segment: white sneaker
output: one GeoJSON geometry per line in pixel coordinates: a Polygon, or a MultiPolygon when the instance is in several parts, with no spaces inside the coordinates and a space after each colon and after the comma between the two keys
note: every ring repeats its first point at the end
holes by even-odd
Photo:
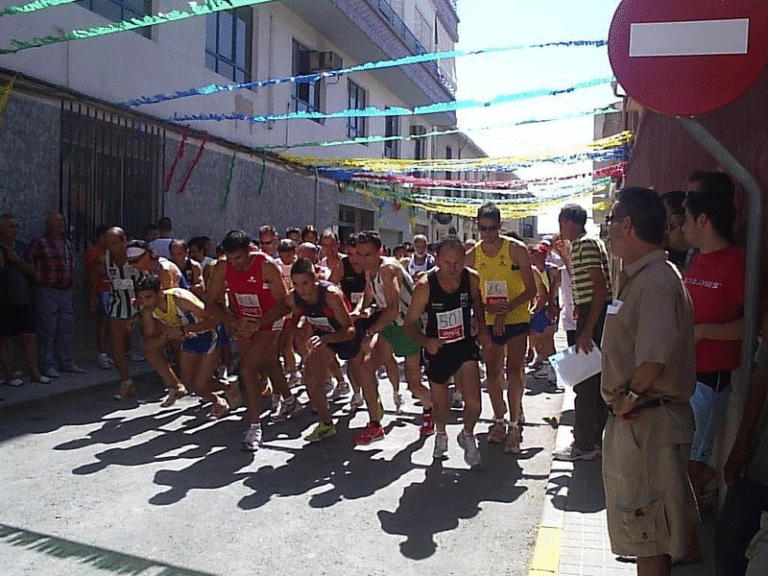
{"type": "Polygon", "coordinates": [[[249,428],[244,434],[242,442],[242,450],[247,451],[256,452],[262,446],[262,432],[260,424],[256,423],[257,424],[251,424],[249,428]]]}
{"type": "Polygon", "coordinates": [[[350,411],[354,411],[362,407],[364,403],[364,400],[360,391],[354,393],[350,402],[350,411]]]}
{"type": "Polygon", "coordinates": [[[448,447],[448,438],[446,433],[435,433],[435,440],[433,452],[433,459],[440,460],[445,460],[448,447]]]}
{"type": "Polygon", "coordinates": [[[350,393],[350,384],[346,380],[342,380],[344,381],[338,382],[331,395],[332,400],[337,400],[346,395],[350,393]]]}
{"type": "Polygon", "coordinates": [[[457,442],[464,451],[464,461],[471,467],[479,466],[481,462],[481,457],[474,434],[467,434],[463,429],[457,437],[457,442]]]}
{"type": "Polygon", "coordinates": [[[280,407],[277,413],[273,416],[273,420],[278,421],[284,421],[296,411],[301,407],[295,395],[291,395],[288,399],[282,400],[280,407]]]}
{"type": "Polygon", "coordinates": [[[97,364],[99,368],[104,370],[108,370],[112,368],[112,363],[110,357],[105,353],[99,353],[97,359],[97,364]]]}
{"type": "Polygon", "coordinates": [[[564,461],[570,461],[581,460],[590,461],[598,458],[601,454],[600,448],[593,448],[589,450],[583,450],[576,446],[575,442],[562,449],[553,451],[553,456],[555,460],[564,461]]]}
{"type": "Polygon", "coordinates": [[[548,379],[550,373],[551,367],[548,362],[542,362],[536,369],[532,374],[533,378],[538,379],[548,379]]]}

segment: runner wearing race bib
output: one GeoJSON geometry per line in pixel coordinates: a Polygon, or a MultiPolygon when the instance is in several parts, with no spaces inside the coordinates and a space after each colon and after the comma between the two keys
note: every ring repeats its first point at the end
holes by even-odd
{"type": "Polygon", "coordinates": [[[295,396],[291,394],[280,363],[271,323],[262,323],[261,319],[277,302],[285,299],[286,293],[279,269],[273,260],[263,253],[252,248],[250,237],[243,231],[233,230],[227,233],[222,243],[225,259],[212,272],[206,307],[217,319],[231,327],[230,334],[236,334],[241,357],[240,376],[244,384],[249,417],[251,424],[243,438],[242,446],[244,450],[257,451],[261,444],[260,410],[261,400],[265,385],[258,377],[259,372],[266,374],[271,382],[275,392],[280,394],[283,401],[274,419],[283,421],[300,406],[295,396]],[[229,292],[229,307],[225,309],[225,291],[229,292]]]}
{"type": "Polygon", "coordinates": [[[425,349],[426,373],[430,383],[431,395],[434,402],[434,416],[436,432],[433,455],[434,459],[444,459],[447,449],[446,425],[449,418],[450,398],[447,384],[453,376],[463,391],[464,399],[463,421],[464,427],[457,439],[464,450],[465,461],[471,466],[480,465],[480,455],[473,433],[481,408],[479,366],[479,350],[472,333],[472,318],[474,310],[476,328],[484,328],[482,308],[480,302],[479,280],[476,272],[464,267],[465,255],[463,243],[455,236],[448,236],[437,244],[437,266],[418,282],[415,288],[411,305],[406,316],[405,331],[425,349]],[[427,316],[427,324],[424,333],[420,328],[420,318],[425,312],[427,316]]]}
{"type": "Polygon", "coordinates": [[[478,335],[483,346],[483,354],[487,369],[489,393],[494,411],[494,421],[488,433],[488,441],[494,443],[504,442],[504,451],[508,453],[520,453],[521,430],[518,424],[521,413],[524,382],[524,366],[530,317],[529,302],[537,293],[527,246],[522,241],[500,236],[501,216],[499,209],[491,202],[478,208],[477,223],[482,240],[467,253],[467,266],[478,271],[482,300],[485,311],[486,330],[481,330],[478,335]],[[504,401],[502,384],[506,374],[510,418],[509,429],[504,418],[507,408],[504,401]]]}
{"type": "MultiPolygon", "coordinates": [[[[277,348],[284,361],[284,369],[290,387],[297,385],[301,382],[301,374],[298,368],[294,352],[293,323],[291,316],[287,315],[276,321],[273,325],[273,329],[279,331],[277,348]]],[[[284,239],[279,241],[277,246],[278,258],[275,260],[280,270],[281,278],[288,293],[292,288],[292,284],[290,272],[292,266],[296,260],[296,245],[291,239],[284,239]]]]}

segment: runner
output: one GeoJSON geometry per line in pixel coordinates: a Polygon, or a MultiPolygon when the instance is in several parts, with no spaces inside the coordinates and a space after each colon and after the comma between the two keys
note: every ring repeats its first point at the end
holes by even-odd
{"type": "Polygon", "coordinates": [[[215,259],[208,256],[207,252],[210,241],[206,236],[197,236],[190,239],[188,243],[189,253],[190,258],[199,263],[202,269],[204,282],[208,282],[210,274],[210,270],[209,266],[215,263],[215,259]]]}
{"type": "Polygon", "coordinates": [[[324,384],[330,374],[330,366],[337,354],[344,361],[359,355],[361,339],[355,339],[355,332],[343,294],[339,288],[328,282],[317,278],[313,263],[308,259],[300,259],[292,266],[291,275],[294,288],[285,299],[264,316],[263,321],[267,323],[289,311],[293,312],[296,323],[296,337],[302,349],[305,360],[305,384],[311,401],[321,420],[316,427],[304,440],[315,442],[337,433],[329,410],[324,384]]]}
{"type": "Polygon", "coordinates": [[[189,290],[199,298],[203,298],[205,294],[205,285],[202,268],[201,264],[190,257],[189,250],[186,242],[180,239],[176,239],[170,242],[169,249],[172,261],[180,270],[189,290]]]}
{"type": "Polygon", "coordinates": [[[113,354],[112,359],[121,379],[119,390],[115,397],[119,401],[135,395],[135,388],[129,373],[128,360],[126,356],[127,345],[133,317],[139,311],[134,307],[135,295],[135,283],[143,274],[128,262],[127,237],[123,229],[118,227],[112,227],[106,233],[106,241],[107,249],[104,256],[104,264],[110,287],[108,304],[109,332],[113,354]]]}
{"type": "Polygon", "coordinates": [[[384,438],[384,430],[381,424],[383,410],[380,405],[376,375],[377,369],[385,363],[386,358],[393,355],[405,357],[405,375],[410,391],[420,401],[424,411],[421,429],[421,435],[434,434],[434,424],[432,418],[432,404],[428,388],[421,383],[420,355],[421,347],[403,331],[403,325],[407,309],[411,303],[413,280],[396,260],[381,256],[381,240],[376,232],[366,231],[357,235],[357,252],[367,276],[365,303],[375,302],[381,312],[366,332],[369,337],[365,342],[366,357],[361,368],[362,387],[371,421],[355,439],[356,444],[367,444],[384,438]]]}
{"type": "MultiPolygon", "coordinates": [[[[294,352],[293,321],[289,314],[274,322],[274,330],[279,331],[278,342],[278,350],[284,361],[284,369],[287,373],[288,385],[292,387],[299,384],[301,380],[301,374],[298,368],[294,352]]],[[[296,245],[291,239],[284,239],[279,241],[277,248],[278,256],[276,263],[280,270],[282,280],[287,291],[292,290],[291,269],[296,260],[296,245]]]]}
{"type": "Polygon", "coordinates": [[[417,283],[404,325],[405,332],[425,349],[426,371],[434,404],[434,417],[436,432],[433,455],[434,459],[443,459],[447,451],[448,440],[446,430],[450,409],[449,381],[453,376],[460,384],[464,397],[463,420],[464,427],[456,439],[464,451],[464,460],[471,466],[480,465],[480,455],[474,435],[474,427],[481,413],[480,379],[478,366],[479,349],[472,335],[472,320],[473,312],[478,333],[483,334],[485,329],[478,274],[464,266],[465,256],[463,243],[455,236],[447,236],[436,246],[437,266],[417,283]],[[421,318],[425,312],[428,318],[425,333],[420,328],[421,318]]]}
{"type": "Polygon", "coordinates": [[[127,251],[128,263],[135,269],[148,274],[155,274],[160,278],[161,284],[164,289],[176,287],[187,288],[188,286],[178,266],[164,257],[157,255],[150,247],[148,243],[142,240],[133,240],[127,244],[127,251]]]}
{"type": "Polygon", "coordinates": [[[504,443],[504,451],[508,453],[520,453],[521,428],[518,424],[524,384],[522,373],[524,366],[530,318],[528,304],[537,293],[527,246],[520,241],[500,235],[501,215],[495,204],[487,203],[478,209],[477,221],[481,241],[468,252],[466,266],[476,269],[479,275],[487,331],[479,334],[488,375],[487,384],[494,412],[494,421],[489,430],[488,441],[492,443],[504,443]],[[510,420],[508,429],[504,417],[507,409],[503,398],[502,383],[504,378],[505,354],[510,420]]]}
{"type": "Polygon", "coordinates": [[[259,245],[261,250],[266,254],[274,259],[278,259],[278,249],[279,237],[274,227],[270,225],[262,225],[259,230],[259,245]]]}
{"type": "Polygon", "coordinates": [[[328,281],[339,286],[344,272],[342,263],[342,259],[339,253],[339,241],[337,236],[331,229],[327,229],[322,234],[320,238],[320,245],[324,256],[321,263],[329,272],[328,281]]]}
{"type": "MultiPolygon", "coordinates": [[[[181,380],[203,399],[212,403],[209,419],[219,419],[229,412],[230,405],[214,392],[223,389],[236,395],[236,387],[229,386],[214,378],[214,373],[220,354],[218,343],[221,336],[221,327],[209,312],[205,311],[203,302],[190,291],[180,288],[162,289],[158,276],[150,275],[140,278],[136,285],[136,300],[141,309],[145,340],[151,344],[161,347],[170,341],[181,342],[181,380]]],[[[178,387],[169,388],[167,398],[161,403],[161,407],[170,407],[179,398],[186,394],[186,387],[182,384],[178,387]]],[[[167,362],[162,367],[163,372],[173,371],[167,362]]],[[[158,372],[165,381],[169,375],[158,372]]]]}
{"type": "Polygon", "coordinates": [[[223,321],[232,327],[231,333],[236,333],[241,357],[240,376],[245,388],[250,425],[244,436],[242,444],[244,450],[257,451],[261,444],[260,412],[264,381],[259,382],[258,374],[261,370],[268,376],[274,389],[284,398],[275,419],[284,420],[300,406],[296,398],[290,391],[278,359],[276,343],[270,324],[261,324],[260,320],[276,302],[285,299],[286,293],[277,265],[262,252],[252,249],[250,237],[244,231],[232,230],[225,235],[222,245],[225,256],[221,265],[217,265],[213,272],[206,306],[219,321],[223,321]],[[229,304],[231,311],[224,308],[226,290],[230,293],[229,304]]]}

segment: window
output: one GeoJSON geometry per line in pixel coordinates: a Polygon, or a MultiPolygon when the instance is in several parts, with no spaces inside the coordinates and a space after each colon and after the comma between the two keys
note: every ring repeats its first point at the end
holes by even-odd
{"type": "Polygon", "coordinates": [[[253,12],[251,8],[246,7],[230,11],[223,11],[208,15],[206,25],[206,38],[205,63],[206,67],[235,82],[251,82],[253,23],[253,12]]]}
{"type": "MultiPolygon", "coordinates": [[[[385,116],[385,138],[395,137],[399,137],[400,133],[399,126],[399,116],[385,116]]],[[[388,158],[399,158],[399,140],[385,140],[384,145],[384,156],[388,158]]]]}
{"type": "Polygon", "coordinates": [[[426,135],[426,127],[419,125],[412,125],[410,128],[410,136],[420,136],[413,139],[414,147],[414,159],[418,160],[422,160],[426,158],[426,138],[422,136],[426,135]]]}
{"type": "Polygon", "coordinates": [[[535,237],[535,216],[529,216],[521,219],[520,222],[520,231],[521,235],[525,238],[531,238],[535,237]]]}
{"type": "MultiPolygon", "coordinates": [[[[445,159],[450,161],[453,157],[453,152],[452,147],[447,146],[446,148],[445,159]]],[[[445,179],[448,180],[452,179],[452,176],[454,174],[450,171],[446,171],[445,175],[445,179]]]]}
{"type": "MultiPolygon", "coordinates": [[[[361,87],[352,81],[348,80],[348,109],[362,110],[367,107],[367,98],[366,91],[361,87]]],[[[366,117],[348,117],[348,138],[361,138],[366,136],[366,117]]]]}
{"type": "MultiPolygon", "coordinates": [[[[152,13],[152,0],[80,0],[79,4],[85,7],[89,10],[113,22],[118,22],[135,18],[141,18],[152,13]]],[[[151,27],[145,27],[134,30],[138,33],[147,38],[151,38],[151,27]]]]}
{"type": "MultiPolygon", "coordinates": [[[[294,93],[292,97],[294,111],[317,112],[322,111],[321,94],[322,80],[319,79],[313,82],[307,82],[295,83],[294,93]]],[[[296,76],[309,74],[313,72],[309,61],[312,50],[293,39],[292,48],[292,75],[296,76]]],[[[322,123],[322,120],[316,119],[317,122],[322,123]]]]}

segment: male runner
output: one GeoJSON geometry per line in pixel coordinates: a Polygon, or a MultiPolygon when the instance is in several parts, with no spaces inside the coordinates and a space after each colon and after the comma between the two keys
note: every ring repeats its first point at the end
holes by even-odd
{"type": "Polygon", "coordinates": [[[497,206],[489,202],[478,209],[477,223],[481,238],[480,242],[468,252],[466,265],[478,271],[487,330],[478,332],[488,373],[488,388],[494,412],[494,421],[489,430],[488,441],[494,443],[504,442],[504,452],[509,453],[520,453],[521,428],[518,424],[524,387],[523,374],[530,318],[528,306],[530,301],[537,293],[527,246],[522,242],[500,235],[501,215],[497,206]],[[502,389],[505,353],[510,421],[508,430],[504,418],[506,411],[502,389]]]}
{"type": "Polygon", "coordinates": [[[258,373],[263,372],[268,376],[274,389],[281,394],[283,401],[275,419],[283,420],[292,414],[299,406],[297,399],[290,391],[280,364],[271,324],[261,324],[260,320],[277,302],[285,299],[286,291],[277,265],[261,251],[252,249],[250,237],[244,231],[232,230],[226,234],[222,244],[225,255],[221,265],[217,265],[212,273],[206,307],[216,318],[232,326],[232,333],[236,333],[241,357],[240,376],[245,388],[250,425],[244,436],[242,445],[244,450],[257,451],[261,444],[260,403],[265,383],[259,382],[258,373]],[[231,310],[225,310],[225,290],[230,293],[229,304],[231,310]]]}
{"type": "Polygon", "coordinates": [[[432,403],[428,388],[421,383],[420,354],[421,348],[403,329],[407,308],[410,307],[414,281],[395,259],[381,256],[382,241],[376,232],[366,231],[357,235],[357,252],[367,276],[365,303],[375,302],[381,312],[366,332],[370,339],[365,344],[369,353],[361,368],[362,387],[371,421],[355,439],[356,444],[367,444],[384,438],[384,431],[380,421],[383,412],[380,408],[376,372],[378,368],[384,364],[387,357],[392,355],[405,357],[405,374],[409,389],[421,403],[424,411],[421,429],[421,435],[434,434],[434,424],[432,418],[432,403]]]}
{"type": "Polygon", "coordinates": [[[452,376],[460,383],[464,398],[463,419],[464,428],[456,439],[464,451],[464,460],[471,466],[480,465],[480,455],[473,432],[481,411],[480,377],[478,364],[479,350],[472,334],[472,312],[478,333],[485,330],[478,274],[464,266],[465,256],[463,243],[455,236],[446,236],[436,247],[436,267],[419,280],[414,290],[412,302],[407,313],[404,326],[405,332],[425,349],[426,371],[430,384],[436,433],[433,458],[444,459],[447,449],[446,424],[449,418],[450,398],[447,384],[452,376]],[[428,319],[425,332],[421,331],[420,320],[425,311],[428,319]]]}
{"type": "Polygon", "coordinates": [[[183,239],[176,239],[171,241],[169,248],[171,260],[179,269],[187,284],[189,290],[199,298],[205,297],[205,286],[202,268],[201,264],[195,260],[191,258],[187,244],[183,239]]]}
{"type": "Polygon", "coordinates": [[[300,259],[291,267],[291,276],[294,288],[286,297],[264,316],[263,321],[268,323],[288,311],[292,311],[296,320],[296,338],[302,348],[305,361],[305,384],[311,401],[320,419],[319,425],[304,439],[310,442],[315,442],[337,433],[328,406],[324,385],[330,373],[330,366],[337,355],[345,361],[359,355],[361,339],[355,339],[355,331],[341,290],[329,282],[318,279],[312,262],[308,259],[300,259]]]}
{"type": "Polygon", "coordinates": [[[342,259],[339,253],[339,241],[337,236],[331,229],[327,229],[321,234],[320,241],[320,245],[324,256],[321,262],[323,266],[329,270],[329,274],[328,281],[339,286],[344,272],[342,263],[342,259]]]}
{"type": "MultiPolygon", "coordinates": [[[[279,331],[278,342],[278,353],[284,357],[284,368],[287,373],[288,383],[291,387],[300,383],[301,375],[298,369],[294,353],[293,322],[289,314],[274,323],[274,329],[279,331]]],[[[296,245],[291,239],[284,239],[279,241],[277,248],[278,257],[275,261],[279,268],[286,291],[292,290],[291,268],[296,261],[296,245]]]]}

